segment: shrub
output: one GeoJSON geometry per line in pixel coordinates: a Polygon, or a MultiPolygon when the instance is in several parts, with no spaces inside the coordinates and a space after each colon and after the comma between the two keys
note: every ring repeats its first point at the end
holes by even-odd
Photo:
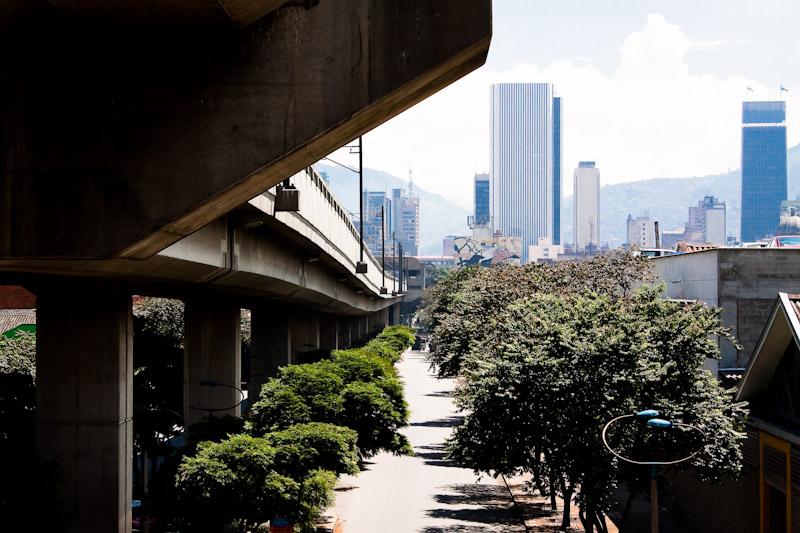
{"type": "Polygon", "coordinates": [[[393,378],[397,376],[393,366],[390,362],[371,351],[361,348],[345,350],[337,350],[333,352],[331,357],[333,362],[341,368],[345,382],[362,381],[369,382],[385,378],[393,378]]]}
{"type": "Polygon", "coordinates": [[[399,353],[401,353],[411,346],[412,346],[415,340],[415,334],[414,330],[408,327],[400,325],[386,327],[375,339],[380,339],[388,344],[399,353]]]}
{"type": "Polygon", "coordinates": [[[358,473],[357,433],[349,428],[326,423],[313,422],[305,424],[297,424],[285,430],[266,434],[265,439],[276,447],[285,447],[294,446],[306,452],[296,469],[302,471],[309,471],[315,469],[329,470],[338,473],[354,474],[358,473]]]}
{"type": "MultiPolygon", "coordinates": [[[[368,457],[383,449],[397,453],[409,453],[410,449],[407,440],[397,431],[407,423],[408,409],[404,398],[403,385],[398,379],[392,362],[400,355],[386,340],[376,338],[365,347],[334,351],[330,359],[310,364],[299,364],[282,368],[278,377],[269,380],[262,388],[259,401],[253,405],[248,428],[255,435],[266,436],[270,433],[310,422],[341,425],[356,431],[359,456],[368,457]]],[[[408,327],[394,332],[395,345],[406,345],[409,341],[408,327]]],[[[297,460],[304,461],[309,459],[298,456],[297,460]]]]}
{"type": "Polygon", "coordinates": [[[388,343],[382,339],[376,337],[368,342],[361,350],[365,351],[392,363],[396,363],[400,359],[401,351],[396,350],[388,343]]]}
{"type": "Polygon", "coordinates": [[[246,427],[256,435],[262,435],[267,432],[286,428],[296,424],[311,422],[311,411],[304,398],[299,395],[290,385],[283,383],[278,378],[271,378],[262,387],[260,394],[260,400],[251,406],[250,418],[246,427]]]}
{"type": "Polygon", "coordinates": [[[180,502],[190,531],[222,531],[226,526],[233,525],[243,530],[254,528],[272,518],[281,517],[302,525],[310,525],[318,515],[321,508],[331,503],[335,476],[333,472],[315,469],[307,472],[295,472],[297,477],[291,477],[283,471],[283,448],[273,446],[265,439],[242,434],[231,437],[219,443],[205,442],[200,444],[197,455],[183,458],[176,479],[180,502]]]}
{"type": "Polygon", "coordinates": [[[396,432],[407,423],[405,418],[394,406],[390,399],[381,388],[371,383],[355,382],[348,385],[342,393],[344,402],[343,421],[344,425],[353,429],[358,433],[358,446],[362,455],[368,457],[373,455],[382,449],[396,453],[410,453],[410,446],[404,436],[396,432]]]}

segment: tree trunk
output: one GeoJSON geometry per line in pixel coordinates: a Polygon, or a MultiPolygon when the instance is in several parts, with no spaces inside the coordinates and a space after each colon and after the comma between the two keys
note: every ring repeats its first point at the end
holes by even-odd
{"type": "Polygon", "coordinates": [[[582,506],[579,510],[579,518],[586,533],[592,533],[594,528],[594,524],[591,520],[587,519],[586,510],[582,506]]]}
{"type": "Polygon", "coordinates": [[[563,490],[564,504],[562,515],[562,521],[561,525],[558,529],[565,530],[570,529],[571,523],[571,505],[572,491],[563,490]]]}

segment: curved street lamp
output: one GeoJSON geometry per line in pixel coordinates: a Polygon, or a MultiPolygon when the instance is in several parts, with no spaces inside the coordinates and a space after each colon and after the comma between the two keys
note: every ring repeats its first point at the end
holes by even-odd
{"type": "Polygon", "coordinates": [[[651,482],[651,533],[658,533],[659,528],[658,521],[658,492],[657,479],[659,466],[673,465],[687,461],[696,456],[703,448],[703,443],[689,455],[674,460],[664,461],[641,461],[626,457],[616,450],[608,443],[607,436],[608,429],[614,424],[626,418],[633,418],[645,421],[648,428],[667,430],[675,428],[685,428],[689,430],[698,432],[705,441],[706,434],[699,428],[692,425],[659,418],[660,413],[652,408],[631,414],[619,416],[606,423],[602,431],[602,439],[605,446],[614,456],[623,461],[633,464],[646,466],[650,466],[651,482]]]}

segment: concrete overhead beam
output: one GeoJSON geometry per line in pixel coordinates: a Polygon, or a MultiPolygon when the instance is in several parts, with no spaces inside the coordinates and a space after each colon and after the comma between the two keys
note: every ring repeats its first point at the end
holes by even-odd
{"type": "MultiPolygon", "coordinates": [[[[3,0],[0,4],[0,29],[18,17],[49,4],[70,17],[97,22],[123,22],[127,25],[142,24],[198,25],[231,24],[240,27],[244,27],[256,21],[286,3],[287,0],[95,0],[3,0]]],[[[308,2],[309,7],[316,2],[308,2]]]]}
{"type": "Polygon", "coordinates": [[[0,34],[0,157],[5,163],[0,180],[0,258],[147,258],[482,65],[491,40],[491,0],[324,0],[310,9],[286,6],[243,30],[195,30],[184,28],[122,29],[105,25],[80,25],[58,14],[27,17],[0,34]]]}

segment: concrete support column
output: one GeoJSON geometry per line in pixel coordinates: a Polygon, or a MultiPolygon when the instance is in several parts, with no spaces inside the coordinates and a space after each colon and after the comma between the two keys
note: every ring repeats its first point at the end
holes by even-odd
{"type": "Polygon", "coordinates": [[[352,342],[355,343],[361,342],[365,338],[366,332],[366,321],[364,316],[357,316],[352,319],[352,342]]]}
{"type": "Polygon", "coordinates": [[[291,332],[291,349],[293,358],[299,358],[306,352],[318,350],[320,347],[320,322],[318,318],[314,317],[295,316],[291,319],[292,323],[291,332]]]}
{"type": "Polygon", "coordinates": [[[390,308],[389,316],[389,320],[391,325],[395,325],[400,324],[400,304],[395,302],[390,308]]]}
{"type": "Polygon", "coordinates": [[[238,306],[213,300],[193,300],[186,303],[185,312],[184,369],[184,418],[187,426],[198,422],[212,410],[215,416],[240,416],[241,394],[236,388],[241,388],[241,347],[240,326],[241,312],[238,306]],[[208,386],[214,383],[219,385],[208,386]]]}
{"type": "Polygon", "coordinates": [[[339,335],[338,320],[334,318],[319,318],[320,344],[320,348],[327,350],[336,350],[339,346],[339,335]]]}
{"type": "Polygon", "coordinates": [[[352,319],[343,317],[337,320],[338,330],[338,342],[340,347],[347,348],[351,347],[353,338],[352,333],[352,319]]]}
{"type": "Polygon", "coordinates": [[[284,311],[274,307],[263,306],[252,308],[250,360],[250,374],[248,378],[248,397],[250,405],[256,402],[262,386],[269,378],[277,375],[279,368],[292,363],[291,343],[292,329],[292,322],[284,311]]]}
{"type": "Polygon", "coordinates": [[[378,314],[378,326],[381,330],[389,325],[389,308],[385,308],[380,310],[378,314]]]}
{"type": "Polygon", "coordinates": [[[121,290],[95,287],[80,289],[74,288],[69,292],[43,290],[37,294],[37,450],[44,458],[55,461],[60,471],[60,493],[72,522],[66,531],[78,533],[126,533],[131,531],[132,449],[132,325],[130,296],[121,290]]]}

